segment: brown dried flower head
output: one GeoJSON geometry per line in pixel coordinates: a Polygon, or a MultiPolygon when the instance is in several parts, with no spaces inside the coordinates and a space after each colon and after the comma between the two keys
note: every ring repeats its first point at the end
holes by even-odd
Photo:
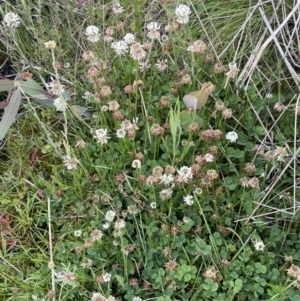
{"type": "Polygon", "coordinates": [[[151,131],[149,132],[155,136],[163,135],[164,133],[164,128],[159,125],[160,124],[155,123],[151,126],[150,130],[151,131]]]}
{"type": "Polygon", "coordinates": [[[256,170],[256,166],[252,163],[245,163],[245,165],[243,169],[248,175],[252,175],[256,170]]]}
{"type": "Polygon", "coordinates": [[[232,109],[225,108],[224,110],[223,108],[222,115],[225,119],[230,119],[232,116],[232,109]]]}
{"type": "Polygon", "coordinates": [[[32,79],[33,75],[33,74],[27,71],[23,72],[21,75],[22,79],[27,80],[28,79],[32,79]]]}
{"type": "Polygon", "coordinates": [[[103,86],[100,91],[100,96],[105,97],[110,96],[112,93],[111,88],[108,86],[103,86]]]}
{"type": "Polygon", "coordinates": [[[179,265],[175,259],[171,260],[170,259],[167,263],[166,262],[164,266],[165,266],[166,271],[170,272],[175,270],[178,266],[179,265]]]}
{"type": "Polygon", "coordinates": [[[164,107],[169,107],[171,103],[171,97],[169,96],[162,96],[160,100],[160,104],[164,107]]]}
{"type": "Polygon", "coordinates": [[[217,275],[218,271],[213,267],[209,269],[204,273],[203,272],[203,277],[206,278],[210,278],[214,281],[216,282],[218,281],[218,277],[217,275]]]}
{"type": "Polygon", "coordinates": [[[214,66],[214,71],[219,74],[224,73],[225,73],[227,69],[225,65],[224,67],[224,65],[220,63],[216,63],[214,66]]]}

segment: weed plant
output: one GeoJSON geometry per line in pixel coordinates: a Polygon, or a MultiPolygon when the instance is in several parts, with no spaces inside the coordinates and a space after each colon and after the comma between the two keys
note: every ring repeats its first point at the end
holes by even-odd
{"type": "MultiPolygon", "coordinates": [[[[1,1],[2,25],[2,42],[15,69],[15,89],[23,90],[21,81],[36,82],[51,96],[45,108],[24,92],[16,120],[2,141],[0,153],[0,276],[0,300],[61,300],[193,301],[300,300],[300,244],[298,202],[298,114],[297,85],[288,78],[285,62],[277,51],[270,48],[247,80],[238,77],[265,30],[258,8],[243,0],[227,1],[135,1],[38,1],[1,1]]],[[[280,21],[297,4],[286,0],[276,15],[280,21]]],[[[266,16],[271,19],[278,4],[271,1],[268,7],[261,4],[266,16]]],[[[289,28],[297,28],[296,20],[289,28]]]]}

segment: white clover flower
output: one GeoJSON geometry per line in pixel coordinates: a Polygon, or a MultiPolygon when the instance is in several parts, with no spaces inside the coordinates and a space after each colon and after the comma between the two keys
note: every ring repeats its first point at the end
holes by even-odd
{"type": "Polygon", "coordinates": [[[52,80],[52,82],[46,85],[51,88],[51,93],[55,95],[59,96],[65,91],[64,87],[66,86],[60,84],[60,82],[58,80],[51,78],[52,80]]]}
{"type": "Polygon", "coordinates": [[[151,22],[147,25],[147,29],[150,30],[159,30],[160,28],[160,27],[159,23],[155,22],[151,22]]]}
{"type": "Polygon", "coordinates": [[[141,301],[143,300],[139,297],[135,297],[131,300],[134,301],[141,301]]]}
{"type": "Polygon", "coordinates": [[[157,203],[155,202],[151,202],[150,206],[153,210],[154,209],[157,207],[157,203]]]}
{"type": "Polygon", "coordinates": [[[264,251],[265,246],[263,242],[261,241],[256,241],[254,244],[254,248],[259,251],[264,251]]]}
{"type": "Polygon", "coordinates": [[[68,170],[71,170],[77,167],[78,162],[79,163],[78,159],[74,158],[72,158],[69,156],[64,156],[64,161],[65,165],[68,170]]]}
{"type": "Polygon", "coordinates": [[[116,41],[111,44],[112,49],[116,52],[116,54],[120,56],[122,55],[126,55],[128,51],[128,46],[126,42],[122,41],[116,41]]]}
{"type": "Polygon", "coordinates": [[[147,53],[146,52],[143,48],[143,47],[144,46],[139,43],[135,43],[131,45],[130,50],[130,54],[133,59],[138,61],[142,60],[146,57],[147,53]]]}
{"type": "Polygon", "coordinates": [[[147,63],[149,62],[139,62],[139,67],[140,71],[145,71],[149,70],[150,66],[151,65],[147,63]]]}
{"type": "Polygon", "coordinates": [[[97,27],[93,25],[86,27],[85,35],[87,36],[87,40],[88,40],[93,43],[95,43],[99,41],[100,36],[98,27],[97,27]]]}
{"type": "Polygon", "coordinates": [[[82,98],[90,102],[94,99],[94,94],[88,91],[85,91],[84,96],[82,96],[82,98]]]}
{"type": "Polygon", "coordinates": [[[186,216],[185,217],[184,215],[183,220],[184,223],[187,223],[192,219],[186,216]]]}
{"type": "Polygon", "coordinates": [[[212,154],[208,153],[204,155],[204,160],[207,162],[213,162],[214,160],[214,156],[212,154]]]}
{"type": "Polygon", "coordinates": [[[74,232],[74,236],[79,237],[81,236],[82,232],[81,230],[75,230],[74,232]]]}
{"type": "Polygon", "coordinates": [[[110,210],[108,211],[107,211],[105,215],[105,219],[109,222],[111,222],[115,219],[114,218],[116,215],[115,211],[111,210],[110,210]]]}
{"type": "Polygon", "coordinates": [[[158,60],[156,64],[155,64],[159,70],[159,71],[163,71],[166,70],[167,66],[168,68],[167,61],[168,60],[158,60]]]}
{"type": "Polygon", "coordinates": [[[113,9],[113,11],[116,15],[120,14],[124,12],[124,9],[118,1],[114,1],[112,11],[113,9]]]}
{"type": "Polygon", "coordinates": [[[270,99],[274,96],[273,95],[272,93],[267,93],[265,97],[265,98],[270,99]]]}
{"type": "Polygon", "coordinates": [[[188,6],[184,5],[180,5],[175,9],[175,13],[177,17],[176,21],[181,24],[187,24],[189,21],[189,15],[191,12],[190,8],[188,6]]]}
{"type": "Polygon", "coordinates": [[[105,222],[102,226],[104,230],[105,228],[105,230],[109,228],[110,224],[107,222],[105,222]]]}
{"type": "Polygon", "coordinates": [[[15,28],[19,26],[20,22],[19,16],[16,14],[12,12],[8,12],[3,18],[4,21],[6,26],[11,28],[15,28]]]}
{"type": "Polygon", "coordinates": [[[169,185],[173,182],[174,178],[173,175],[169,174],[164,174],[159,177],[160,183],[160,184],[169,185]]]}
{"type": "Polygon", "coordinates": [[[136,169],[140,169],[141,167],[141,161],[137,159],[133,161],[131,166],[136,169]]]}
{"type": "Polygon", "coordinates": [[[124,138],[126,134],[126,131],[123,129],[121,128],[117,130],[116,133],[117,137],[120,138],[124,138]]]}
{"type": "Polygon", "coordinates": [[[108,139],[109,139],[111,138],[107,136],[107,129],[97,129],[99,130],[95,130],[95,134],[94,139],[95,137],[98,141],[97,142],[101,143],[103,146],[103,144],[107,144],[108,143],[108,139]]]}
{"type": "Polygon", "coordinates": [[[184,203],[189,206],[193,205],[194,201],[193,200],[193,196],[189,195],[188,195],[184,197],[184,203]]]}
{"type": "Polygon", "coordinates": [[[230,78],[235,78],[239,71],[235,62],[230,62],[228,66],[229,66],[229,72],[226,73],[226,77],[227,76],[230,78]]]}
{"type": "Polygon", "coordinates": [[[124,219],[120,219],[122,218],[118,219],[115,223],[115,229],[119,230],[124,228],[126,225],[126,221],[125,223],[124,219]]]}
{"type": "Polygon", "coordinates": [[[231,141],[229,142],[236,142],[236,141],[238,138],[238,136],[236,132],[232,131],[230,133],[229,131],[226,135],[226,139],[229,140],[231,141]]]}
{"type": "Polygon", "coordinates": [[[194,191],[194,193],[198,194],[196,195],[201,195],[203,191],[202,190],[201,188],[197,187],[194,191]]]}
{"type": "Polygon", "coordinates": [[[63,97],[59,97],[55,99],[53,103],[54,107],[55,106],[57,111],[59,111],[64,112],[67,108],[68,106],[66,101],[63,97]]]}
{"type": "Polygon", "coordinates": [[[111,278],[111,274],[107,273],[103,274],[102,275],[104,282],[109,282],[111,278]]]}
{"type": "Polygon", "coordinates": [[[133,34],[129,33],[128,33],[124,36],[123,40],[124,40],[126,44],[130,45],[135,43],[135,36],[133,34]]]}
{"type": "Polygon", "coordinates": [[[192,170],[191,167],[183,166],[183,168],[182,166],[178,172],[179,176],[178,178],[179,182],[183,182],[186,183],[191,179],[193,178],[192,170]]]}
{"type": "Polygon", "coordinates": [[[101,107],[101,111],[105,112],[109,110],[109,107],[105,105],[101,107]]]}
{"type": "Polygon", "coordinates": [[[147,28],[149,32],[147,34],[148,37],[153,40],[155,39],[159,39],[160,37],[160,33],[159,31],[160,27],[159,23],[155,22],[152,22],[147,25],[147,28]]]}

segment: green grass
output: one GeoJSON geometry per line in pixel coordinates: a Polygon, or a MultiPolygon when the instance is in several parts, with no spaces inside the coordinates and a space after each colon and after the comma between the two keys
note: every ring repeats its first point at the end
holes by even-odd
{"type": "MultiPolygon", "coordinates": [[[[240,77],[252,61],[251,56],[268,37],[264,21],[258,8],[247,1],[193,1],[178,3],[174,1],[119,1],[124,11],[116,15],[111,1],[49,1],[2,1],[0,9],[2,16],[11,11],[20,16],[20,25],[11,29],[3,23],[3,54],[8,55],[18,74],[19,90],[24,92],[16,119],[2,141],[0,152],[0,300],[122,300],[193,301],[300,300],[298,277],[300,255],[299,251],[298,174],[299,125],[295,111],[297,107],[298,83],[291,70],[297,74],[297,39],[293,30],[298,25],[290,20],[283,29],[284,34],[277,36],[279,43],[286,51],[286,57],[271,43],[262,53],[252,73],[245,77],[240,77]],[[136,42],[144,45],[145,57],[141,60],[149,67],[143,70],[130,52],[131,44],[124,55],[117,55],[108,40],[107,33],[116,41],[121,41],[127,33],[134,33],[136,42]],[[41,99],[28,87],[36,83],[19,81],[24,71],[30,72],[34,81],[49,92],[47,99],[41,99]],[[183,101],[185,95],[199,90],[202,108],[190,113],[183,101]],[[184,3],[192,10],[187,24],[176,24],[175,8],[184,3]],[[159,22],[160,39],[154,39],[150,50],[145,42],[150,41],[147,26],[150,22],[159,22]],[[202,53],[191,53],[187,48],[201,38],[209,47],[202,53]],[[92,24],[99,29],[99,41],[94,43],[88,40],[86,28],[92,24]],[[64,86],[64,94],[54,96],[54,88],[48,86],[54,79],[64,86]],[[238,73],[232,78],[227,75],[230,62],[237,63],[238,73]],[[56,98],[62,95],[64,110],[55,109],[56,98]],[[237,132],[237,141],[231,141],[226,135],[230,132],[237,132]],[[49,41],[56,41],[55,49],[47,49],[44,44],[49,41]],[[226,70],[217,73],[215,63],[226,65],[226,70]],[[167,62],[166,70],[159,70],[158,63],[167,62]],[[166,24],[175,29],[165,32],[166,24]],[[83,58],[92,53],[95,59],[83,58]]],[[[287,1],[275,11],[275,4],[261,6],[272,27],[276,28],[294,7],[292,1],[287,1]]],[[[3,102],[8,95],[1,94],[3,102]]],[[[2,118],[8,111],[1,111],[2,118]]]]}

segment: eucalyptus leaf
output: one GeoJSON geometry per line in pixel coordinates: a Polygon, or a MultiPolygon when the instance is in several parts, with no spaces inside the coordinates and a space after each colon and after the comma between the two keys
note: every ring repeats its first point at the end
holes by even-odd
{"type": "Polygon", "coordinates": [[[33,80],[31,79],[26,80],[28,81],[18,81],[18,82],[20,85],[23,92],[30,97],[31,97],[37,100],[49,100],[49,99],[54,97],[52,94],[44,90],[43,87],[33,80]]]}
{"type": "Polygon", "coordinates": [[[80,116],[85,115],[86,111],[87,113],[88,108],[76,105],[72,105],[72,107],[76,113],[80,116]]]}
{"type": "Polygon", "coordinates": [[[14,88],[14,81],[6,79],[2,79],[1,81],[0,79],[0,92],[5,91],[9,92],[11,90],[14,88]]]}
{"type": "Polygon", "coordinates": [[[0,140],[4,138],[10,127],[13,123],[17,114],[20,105],[21,99],[21,93],[19,88],[12,93],[8,106],[4,109],[4,113],[2,119],[0,123],[0,140]]]}

